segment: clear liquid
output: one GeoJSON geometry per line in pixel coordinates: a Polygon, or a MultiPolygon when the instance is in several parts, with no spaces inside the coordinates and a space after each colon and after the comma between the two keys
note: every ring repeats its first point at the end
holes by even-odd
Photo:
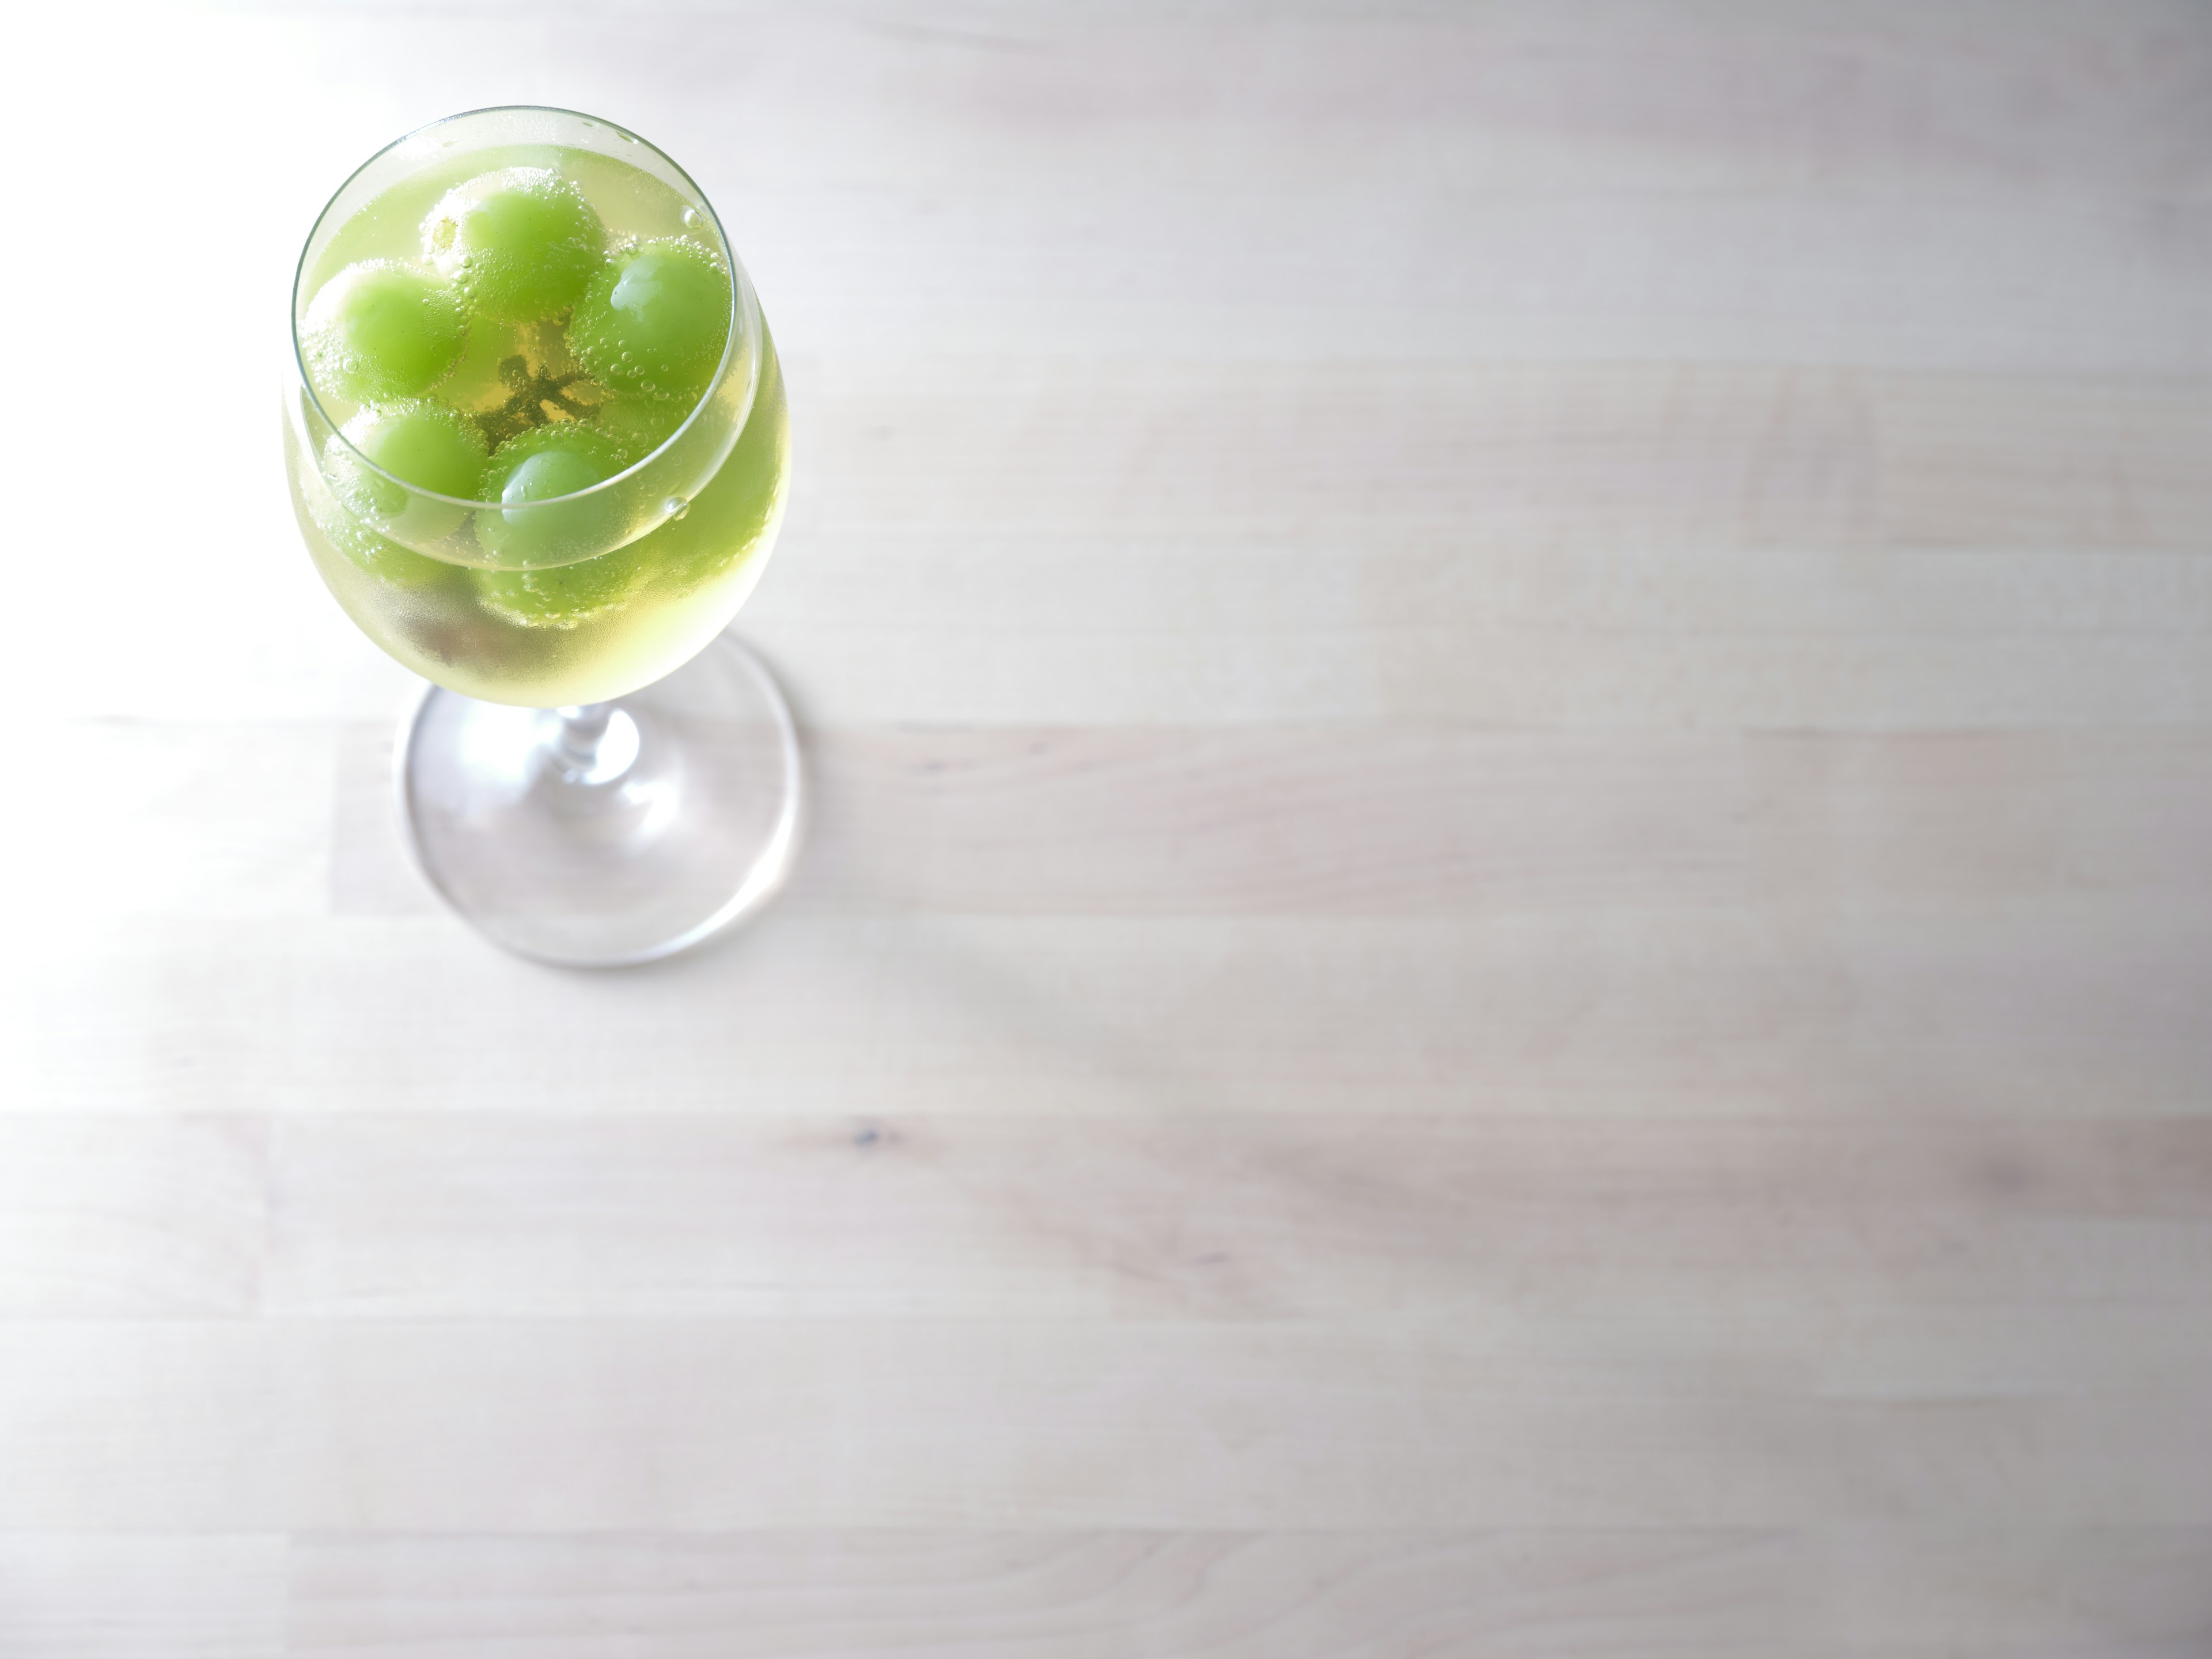
{"type": "MultiPolygon", "coordinates": [[[[611,552],[525,579],[520,573],[471,568],[400,548],[349,512],[324,481],[308,438],[288,421],[286,465],[296,518],[317,568],[343,608],[374,642],[412,671],[471,698],[537,708],[601,702],[658,679],[690,658],[726,626],[760,576],[780,524],[788,483],[788,419],[778,359],[763,325],[755,397],[727,459],[689,499],[665,503],[665,523],[611,552]]],[[[684,199],[660,181],[615,159],[568,148],[509,146],[434,157],[362,208],[336,232],[301,286],[307,296],[344,265],[367,258],[419,259],[421,221],[451,185],[497,167],[551,166],[580,185],[615,240],[679,235],[709,240],[684,199]]],[[[459,368],[430,394],[491,422],[589,418],[591,387],[530,408],[500,360],[520,354],[532,389],[558,382],[567,370],[556,325],[543,325],[459,368]]],[[[325,396],[325,410],[342,423],[354,410],[325,396]]]]}

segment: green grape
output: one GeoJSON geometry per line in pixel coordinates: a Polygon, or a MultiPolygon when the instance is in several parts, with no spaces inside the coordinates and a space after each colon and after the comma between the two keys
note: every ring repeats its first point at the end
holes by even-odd
{"type": "Polygon", "coordinates": [[[448,407],[426,399],[413,399],[365,408],[341,429],[343,443],[332,440],[325,453],[333,488],[347,508],[391,533],[420,541],[441,538],[459,526],[469,510],[418,493],[472,499],[483,472],[489,446],[477,424],[448,407]]]}
{"type": "Polygon", "coordinates": [[[580,494],[615,476],[623,467],[621,453],[610,441],[589,427],[568,422],[530,428],[501,445],[483,471],[477,498],[501,505],[477,514],[477,538],[495,556],[515,564],[544,565],[586,558],[611,543],[621,529],[621,508],[611,490],[580,494]]]}
{"type": "Polygon", "coordinates": [[[656,583],[672,592],[684,592],[720,579],[762,547],[781,501],[781,482],[787,459],[787,428],[780,368],[770,353],[754,408],[762,414],[748,423],[725,461],[682,515],[666,521],[632,546],[651,556],[656,583]]]}
{"type": "MultiPolygon", "coordinates": [[[[442,404],[419,398],[373,406],[360,412],[341,429],[348,441],[378,468],[417,489],[472,500],[488,460],[488,444],[476,424],[442,404]]],[[[387,511],[398,511],[409,492],[371,474],[369,483],[377,501],[387,511]]]]}
{"type": "Polygon", "coordinates": [[[677,398],[696,396],[711,380],[728,340],[732,290],[729,274],[707,250],[680,238],[645,242],[617,253],[600,266],[579,300],[569,325],[569,343],[579,361],[598,379],[618,389],[677,398]]]}
{"type": "Polygon", "coordinates": [[[626,465],[632,465],[653,453],[674,434],[696,405],[695,402],[678,398],[658,398],[635,394],[618,394],[599,405],[593,416],[593,424],[617,447],[626,465]]]}
{"type": "Polygon", "coordinates": [[[425,592],[465,580],[461,568],[421,555],[373,531],[357,517],[318,490],[303,491],[314,522],[338,552],[351,564],[389,587],[408,592],[425,592]]]}
{"type": "Polygon", "coordinates": [[[377,535],[356,521],[349,536],[332,538],[343,555],[368,574],[391,586],[407,592],[425,592],[451,584],[458,584],[463,575],[459,568],[420,555],[387,538],[377,535]]]}
{"type": "Polygon", "coordinates": [[[448,284],[428,274],[390,260],[368,260],[347,267],[319,289],[305,318],[302,342],[310,376],[317,388],[356,403],[418,394],[442,377],[461,354],[468,325],[459,297],[448,284]]]}
{"type": "Polygon", "coordinates": [[[495,321],[520,325],[554,316],[576,302],[599,264],[606,234],[598,215],[576,185],[549,169],[512,167],[478,176],[451,190],[434,208],[421,228],[425,253],[441,273],[453,281],[476,312],[495,321]]]}
{"type": "Polygon", "coordinates": [[[626,601],[640,586],[643,574],[639,554],[627,547],[573,563],[546,568],[522,570],[476,570],[471,573],[481,603],[508,621],[535,627],[572,628],[595,614],[626,601]]]}

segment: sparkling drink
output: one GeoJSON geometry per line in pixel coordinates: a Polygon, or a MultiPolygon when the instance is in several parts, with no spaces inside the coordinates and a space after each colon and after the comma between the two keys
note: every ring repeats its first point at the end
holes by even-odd
{"type": "Polygon", "coordinates": [[[422,676],[477,700],[540,708],[595,703],[653,682],[692,657],[725,627],[761,574],[784,507],[789,428],[780,367],[757,301],[705,201],[673,166],[610,127],[603,148],[545,143],[478,143],[435,127],[382,154],[339,193],[303,254],[293,309],[302,375],[287,406],[286,464],[296,517],[320,574],[349,615],[384,650],[422,676]]]}

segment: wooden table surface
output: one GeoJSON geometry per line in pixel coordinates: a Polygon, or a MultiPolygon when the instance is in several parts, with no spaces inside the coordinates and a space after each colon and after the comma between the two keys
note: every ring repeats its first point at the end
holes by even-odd
{"type": "Polygon", "coordinates": [[[8,1659],[1340,1659],[1457,1656],[2203,1659],[2212,1643],[2212,9],[2197,2],[988,5],[580,9],[55,9],[14,44],[7,349],[10,925],[0,1012],[0,1655],[8,1659]],[[501,956],[435,907],[404,866],[386,804],[390,731],[413,690],[320,591],[283,501],[274,397],[292,257],[328,190],[374,147],[440,113],[505,100],[580,106],[641,130],[691,167],[728,219],[787,354],[799,471],[782,548],[740,627],[785,675],[806,728],[815,824],[794,888],[757,927],[690,959],[615,975],[551,972],[501,956]]]}

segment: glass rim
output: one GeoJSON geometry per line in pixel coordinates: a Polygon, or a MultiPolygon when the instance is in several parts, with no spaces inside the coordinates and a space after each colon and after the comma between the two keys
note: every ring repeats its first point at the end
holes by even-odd
{"type": "MultiPolygon", "coordinates": [[[[623,470],[585,489],[525,504],[526,507],[549,507],[584,499],[629,482],[676,445],[690,429],[727,374],[740,346],[740,322],[755,319],[750,283],[715,208],[702,187],[674,158],[638,133],[605,118],[559,106],[515,104],[482,106],[442,117],[411,130],[380,147],[347,175],[315,216],[295,265],[289,322],[294,368],[313,410],[356,464],[418,498],[475,510],[502,507],[502,503],[446,495],[398,477],[369,459],[344,434],[341,423],[332,419],[307,367],[301,337],[301,296],[309,252],[335,206],[356,180],[382,158],[439,128],[480,116],[514,113],[539,113],[566,117],[604,128],[646,148],[673,170],[695,197],[714,231],[732,277],[729,327],[724,353],[706,387],[684,418],[659,444],[623,470]]],[[[749,422],[757,384],[749,389],[738,432],[749,422]]],[[[760,354],[755,349],[753,374],[757,383],[760,354]]]]}

